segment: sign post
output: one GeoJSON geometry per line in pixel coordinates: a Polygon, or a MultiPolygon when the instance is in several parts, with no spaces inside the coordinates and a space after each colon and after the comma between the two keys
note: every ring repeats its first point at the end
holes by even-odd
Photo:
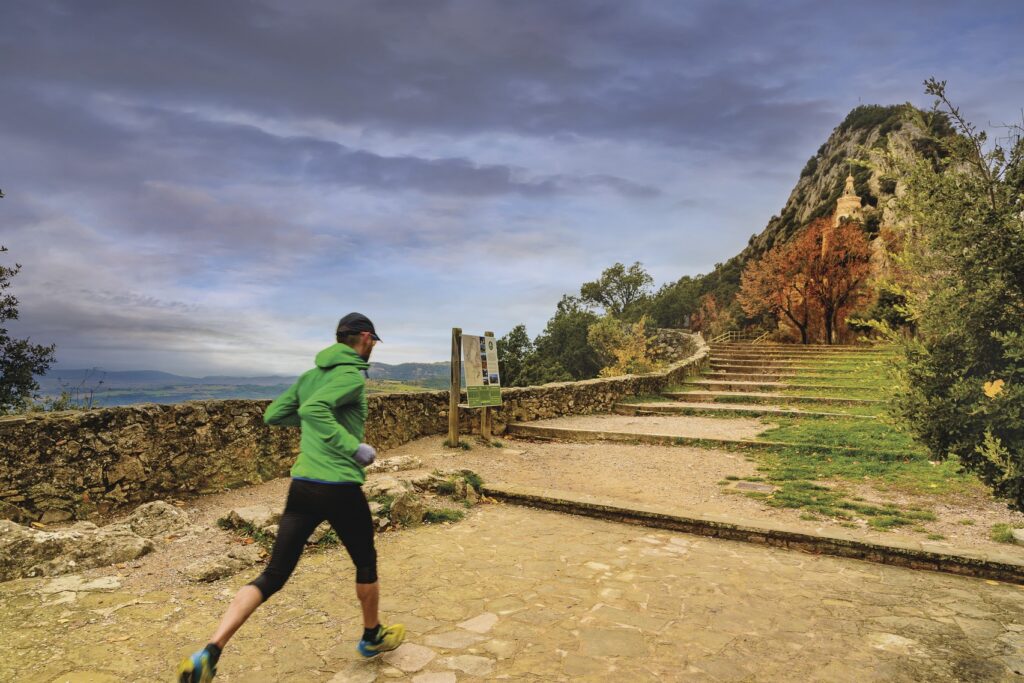
{"type": "Polygon", "coordinates": [[[448,447],[454,448],[458,446],[458,429],[459,403],[461,383],[461,355],[460,350],[462,337],[460,328],[452,328],[451,367],[449,411],[448,447]]]}
{"type": "MultiPolygon", "coordinates": [[[[491,426],[490,422],[491,414],[489,405],[484,405],[481,415],[481,421],[480,434],[485,443],[490,444],[491,438],[491,426]]],[[[484,331],[485,348],[486,346],[486,340],[491,340],[493,345],[494,332],[489,331],[484,331]]],[[[497,355],[495,348],[494,357],[494,370],[497,371],[497,355]]],[[[499,384],[498,395],[498,401],[500,406],[500,386],[499,384]]]]}

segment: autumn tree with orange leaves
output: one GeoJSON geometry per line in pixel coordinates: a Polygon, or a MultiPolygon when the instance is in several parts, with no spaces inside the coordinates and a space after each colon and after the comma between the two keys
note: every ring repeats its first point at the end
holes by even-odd
{"type": "Polygon", "coordinates": [[[808,286],[803,255],[805,251],[798,238],[774,247],[760,259],[747,265],[741,276],[741,288],[737,295],[737,299],[746,314],[756,316],[767,313],[777,317],[782,316],[800,332],[801,344],[807,344],[812,312],[812,302],[808,295],[808,286]]]}
{"type": "Polygon", "coordinates": [[[838,326],[845,320],[846,315],[862,303],[868,294],[867,281],[870,274],[871,245],[857,221],[843,221],[833,228],[831,218],[822,218],[811,223],[805,231],[809,234],[808,241],[812,240],[819,246],[816,257],[808,260],[809,271],[808,276],[809,294],[818,304],[824,325],[824,337],[827,344],[833,344],[838,326]],[[827,235],[828,239],[822,249],[822,238],[827,235]]]}
{"type": "Polygon", "coordinates": [[[870,243],[857,222],[845,221],[834,227],[832,217],[823,217],[812,222],[792,239],[775,247],[757,261],[749,263],[741,277],[741,289],[737,297],[745,312],[751,316],[767,313],[783,318],[800,332],[802,343],[809,344],[812,325],[821,323],[824,342],[832,344],[846,314],[862,302],[867,293],[866,283],[870,270],[870,243]]]}

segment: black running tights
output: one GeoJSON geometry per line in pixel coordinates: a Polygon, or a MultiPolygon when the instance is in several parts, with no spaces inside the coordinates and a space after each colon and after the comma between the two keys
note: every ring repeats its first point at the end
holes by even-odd
{"type": "Polygon", "coordinates": [[[250,584],[259,589],[265,602],[284,585],[296,566],[310,535],[324,520],[328,521],[345,547],[356,567],[356,583],[369,584],[377,581],[376,554],[373,537],[373,523],[367,502],[360,486],[353,484],[332,484],[292,479],[284,512],[281,518],[270,561],[264,572],[250,584]]]}

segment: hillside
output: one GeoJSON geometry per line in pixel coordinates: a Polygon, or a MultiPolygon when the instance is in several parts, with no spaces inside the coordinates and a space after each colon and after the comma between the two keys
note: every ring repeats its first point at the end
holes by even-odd
{"type": "MultiPolygon", "coordinates": [[[[785,242],[811,220],[831,213],[842,191],[847,173],[854,175],[856,192],[864,202],[864,229],[872,239],[878,234],[879,228],[892,220],[886,207],[897,189],[897,180],[855,163],[869,155],[888,150],[900,155],[914,151],[926,154],[935,153],[926,136],[907,116],[912,113],[910,104],[889,106],[865,105],[853,109],[805,164],[793,189],[780,213],[771,217],[762,231],[752,236],[741,252],[724,263],[717,264],[713,272],[686,281],[697,289],[696,295],[714,294],[720,308],[732,308],[740,320],[743,315],[733,303],[739,285],[740,275],[748,262],[759,257],[778,243],[785,242]]],[[[948,121],[940,116],[928,116],[932,133],[942,137],[953,133],[948,121]]]]}

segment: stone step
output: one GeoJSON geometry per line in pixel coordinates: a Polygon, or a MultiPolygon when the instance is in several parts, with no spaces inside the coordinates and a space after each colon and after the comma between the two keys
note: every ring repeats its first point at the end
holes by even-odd
{"type": "Polygon", "coordinates": [[[829,351],[817,349],[767,349],[756,347],[732,347],[710,346],[710,351],[717,353],[726,353],[801,356],[816,356],[827,358],[854,356],[873,358],[888,357],[896,355],[890,352],[876,351],[842,350],[829,351]]]}
{"type": "Polygon", "coordinates": [[[764,352],[716,349],[709,349],[710,356],[714,358],[736,358],[797,360],[806,362],[825,361],[833,362],[868,361],[880,361],[889,360],[890,356],[876,354],[854,353],[832,354],[825,354],[809,352],[803,353],[764,352]]]}
{"type": "Polygon", "coordinates": [[[885,404],[884,400],[820,396],[796,396],[771,392],[741,392],[719,391],[692,391],[688,392],[664,392],[662,396],[673,399],[688,401],[712,402],[726,400],[732,398],[741,398],[750,402],[800,402],[848,405],[866,405],[885,404]]]}
{"type": "Polygon", "coordinates": [[[706,371],[702,376],[708,379],[729,380],[768,380],[773,381],[777,379],[810,379],[826,381],[844,381],[861,379],[860,375],[781,372],[774,372],[770,373],[756,372],[711,371],[706,371]]]}
{"type": "Polygon", "coordinates": [[[775,366],[789,366],[821,368],[841,368],[853,366],[860,368],[875,367],[878,361],[867,358],[851,358],[847,360],[824,360],[800,358],[770,358],[762,356],[724,356],[713,353],[708,357],[708,361],[723,362],[731,362],[735,364],[775,366]]]}
{"type": "Polygon", "coordinates": [[[487,497],[507,503],[646,527],[736,541],[761,544],[819,555],[830,555],[921,570],[942,572],[1024,585],[1024,559],[1011,551],[1002,552],[952,548],[947,545],[923,541],[910,544],[898,541],[869,540],[841,531],[817,529],[812,531],[774,520],[748,520],[728,514],[713,514],[697,509],[666,508],[590,496],[573,492],[500,484],[484,484],[482,491],[487,497]]]}
{"type": "Polygon", "coordinates": [[[871,415],[855,415],[843,412],[810,411],[773,405],[744,404],[700,402],[653,402],[649,403],[618,403],[613,407],[618,414],[641,415],[676,414],[689,415],[714,413],[747,416],[767,416],[771,415],[805,417],[846,417],[868,419],[877,419],[871,415]]]}
{"type": "MultiPolygon", "coordinates": [[[[713,390],[734,390],[769,389],[837,389],[835,385],[768,381],[697,379],[698,380],[687,380],[686,385],[700,387],[713,390]]],[[[876,387],[845,385],[841,389],[850,390],[877,391],[876,387]]]]}
{"type": "Polygon", "coordinates": [[[756,365],[744,366],[723,362],[713,362],[708,367],[709,372],[758,374],[763,375],[776,375],[789,373],[793,375],[820,375],[824,377],[837,377],[844,376],[860,377],[869,371],[856,371],[843,368],[828,368],[814,367],[804,368],[785,366],[762,366],[756,365]]]}
{"type": "Polygon", "coordinates": [[[672,446],[688,446],[708,448],[728,448],[766,450],[785,448],[805,452],[810,456],[823,454],[850,455],[869,454],[876,459],[898,461],[905,459],[903,453],[862,449],[826,444],[801,443],[756,439],[743,439],[651,433],[646,432],[610,431],[547,426],[533,423],[514,423],[507,425],[505,435],[510,438],[520,438],[547,441],[578,442],[618,442],[672,446]]]}
{"type": "Polygon", "coordinates": [[[891,346],[885,345],[874,346],[860,345],[795,344],[765,343],[755,344],[740,342],[716,342],[708,345],[714,348],[734,348],[776,350],[801,350],[834,351],[881,352],[895,353],[895,349],[891,346]]]}
{"type": "Polygon", "coordinates": [[[820,368],[825,370],[842,369],[846,368],[850,363],[843,361],[827,361],[808,360],[744,358],[721,357],[712,355],[708,357],[711,365],[730,365],[738,367],[770,367],[804,369],[820,368]]]}

